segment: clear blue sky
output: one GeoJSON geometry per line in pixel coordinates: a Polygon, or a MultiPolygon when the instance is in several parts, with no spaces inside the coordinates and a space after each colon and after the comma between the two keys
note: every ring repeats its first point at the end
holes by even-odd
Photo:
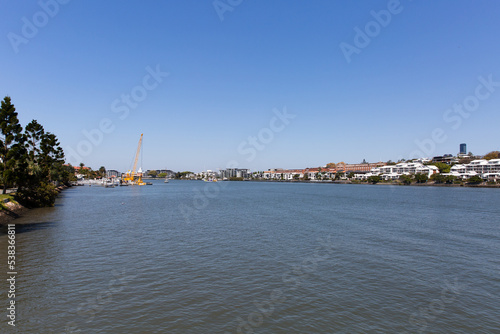
{"type": "Polygon", "coordinates": [[[47,130],[56,134],[67,154],[72,148],[86,165],[97,168],[102,165],[123,171],[130,168],[140,134],[144,133],[142,168],[147,169],[200,170],[223,168],[231,161],[253,170],[312,167],[342,161],[351,163],[406,158],[419,149],[417,141],[424,141],[428,155],[457,154],[460,143],[465,142],[474,154],[483,154],[499,148],[500,84],[480,87],[479,76],[500,83],[500,19],[500,3],[493,1],[401,1],[398,7],[390,1],[345,1],[251,0],[235,1],[221,0],[218,14],[212,0],[144,1],[89,1],[73,0],[56,8],[53,0],[41,0],[47,4],[45,11],[37,1],[2,1],[0,7],[0,96],[11,95],[24,127],[31,119],[37,119],[47,130]],[[88,153],[88,142],[83,132],[98,129],[102,119],[110,120],[112,130],[95,137],[88,153]],[[295,116],[283,128],[272,111],[284,109],[295,116]],[[468,117],[447,110],[462,103],[470,103],[468,117]],[[159,77],[160,83],[149,77],[147,68],[154,72],[157,67],[170,75],[159,77]],[[359,46],[348,62],[340,46],[359,46]],[[139,102],[128,107],[120,98],[132,92],[139,102]],[[387,11],[379,17],[383,24],[376,22],[371,12],[387,11]],[[356,27],[368,34],[369,44],[355,31],[356,27]],[[432,132],[439,128],[444,133],[433,139],[432,132]],[[258,142],[251,144],[248,136],[256,137],[258,142]],[[127,107],[130,114],[119,119],[127,107]],[[150,90],[144,90],[144,77],[150,90]]]}

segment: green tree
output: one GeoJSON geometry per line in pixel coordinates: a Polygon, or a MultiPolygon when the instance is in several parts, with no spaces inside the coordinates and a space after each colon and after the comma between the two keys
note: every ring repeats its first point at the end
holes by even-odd
{"type": "Polygon", "coordinates": [[[355,175],[355,173],[354,172],[350,172],[348,175],[349,180],[350,179],[354,177],[355,175]]]}
{"type": "Polygon", "coordinates": [[[409,175],[401,175],[399,178],[400,182],[401,182],[406,185],[407,185],[411,184],[412,180],[412,177],[409,175]]]}
{"type": "Polygon", "coordinates": [[[58,181],[59,179],[58,171],[60,171],[60,167],[64,164],[64,153],[61,147],[57,138],[54,134],[48,132],[43,134],[40,143],[40,157],[39,164],[43,170],[44,174],[47,176],[49,181],[58,181]]]}
{"type": "Polygon", "coordinates": [[[159,173],[155,170],[150,170],[152,171],[149,171],[148,175],[154,178],[156,178],[158,174],[159,173]]]}
{"type": "Polygon", "coordinates": [[[71,182],[77,181],[77,179],[75,175],[75,171],[73,166],[70,164],[66,165],[64,165],[62,166],[63,172],[62,171],[63,177],[62,182],[65,184],[70,185],[71,182]]]}
{"type": "Polygon", "coordinates": [[[445,177],[444,175],[440,173],[435,173],[437,174],[432,174],[430,178],[433,181],[438,184],[444,183],[445,181],[445,177]]]}
{"type": "Polygon", "coordinates": [[[7,95],[1,103],[0,110],[0,181],[3,186],[3,192],[8,187],[17,186],[16,198],[20,203],[30,207],[37,207],[53,205],[57,194],[56,185],[61,182],[68,183],[73,174],[64,164],[64,153],[55,135],[49,132],[45,132],[41,124],[34,119],[27,125],[24,132],[18,120],[16,110],[10,99],[7,95]]]}
{"type": "Polygon", "coordinates": [[[367,181],[371,183],[375,184],[381,181],[381,177],[377,175],[373,175],[375,176],[371,176],[367,178],[367,181]]]}
{"type": "Polygon", "coordinates": [[[101,166],[98,171],[99,171],[100,176],[102,177],[106,177],[106,168],[103,166],[101,166]]]}
{"type": "Polygon", "coordinates": [[[25,128],[26,148],[24,157],[28,166],[22,179],[19,183],[17,194],[18,201],[29,207],[53,206],[57,193],[55,184],[60,183],[68,183],[72,174],[68,168],[68,166],[64,166],[64,153],[60,147],[56,136],[49,132],[45,133],[43,127],[34,120],[25,128]]]}
{"type": "Polygon", "coordinates": [[[160,178],[164,178],[168,175],[165,173],[160,173],[156,176],[160,178]]]}
{"type": "Polygon", "coordinates": [[[445,175],[444,182],[447,184],[452,184],[459,179],[455,176],[451,175],[447,175],[446,177],[445,175]]]}
{"type": "Polygon", "coordinates": [[[24,145],[24,137],[22,133],[22,128],[19,122],[15,108],[11,101],[10,97],[6,96],[1,103],[0,110],[0,181],[3,185],[3,193],[5,194],[8,187],[13,187],[22,175],[22,173],[25,167],[22,160],[24,145]]]}
{"type": "Polygon", "coordinates": [[[178,172],[175,174],[175,178],[177,179],[181,179],[186,178],[189,176],[187,175],[194,174],[190,171],[184,171],[182,172],[178,172]]]}
{"type": "Polygon", "coordinates": [[[16,199],[26,207],[35,208],[40,207],[53,206],[58,193],[56,188],[54,184],[43,180],[35,187],[21,188],[17,193],[16,199]]]}
{"type": "Polygon", "coordinates": [[[483,180],[480,176],[476,175],[473,176],[469,178],[467,183],[472,184],[479,184],[483,182],[483,180]]]}
{"type": "Polygon", "coordinates": [[[36,120],[32,120],[25,128],[25,147],[28,155],[28,159],[34,162],[38,157],[40,153],[40,142],[44,134],[44,130],[43,126],[39,124],[36,120]]]}
{"type": "Polygon", "coordinates": [[[490,152],[484,156],[484,159],[488,160],[495,159],[499,159],[500,157],[500,152],[498,151],[494,151],[490,152]]]}
{"type": "Polygon", "coordinates": [[[449,173],[450,171],[451,166],[445,163],[439,162],[438,162],[430,164],[436,166],[439,170],[440,173],[449,173]]]}
{"type": "Polygon", "coordinates": [[[426,174],[420,173],[418,173],[414,175],[414,177],[418,184],[419,183],[426,183],[428,179],[428,176],[426,174]]]}

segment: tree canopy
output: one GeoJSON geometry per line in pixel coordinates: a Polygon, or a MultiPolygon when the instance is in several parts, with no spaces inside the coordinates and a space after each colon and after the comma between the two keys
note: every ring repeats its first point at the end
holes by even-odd
{"type": "Polygon", "coordinates": [[[445,163],[439,162],[438,162],[430,164],[436,166],[439,170],[440,173],[449,173],[451,169],[451,166],[445,163]]]}
{"type": "Polygon", "coordinates": [[[18,173],[23,169],[21,165],[22,160],[21,157],[23,153],[23,143],[22,126],[19,124],[18,115],[14,106],[11,102],[10,97],[6,96],[0,106],[0,181],[3,185],[3,193],[5,194],[7,188],[13,186],[19,177],[18,173]]]}
{"type": "Polygon", "coordinates": [[[488,160],[495,159],[499,159],[500,157],[500,151],[493,151],[491,152],[490,152],[484,156],[484,159],[488,160]]]}
{"type": "Polygon", "coordinates": [[[375,184],[381,181],[381,177],[377,175],[373,175],[375,176],[371,176],[367,178],[367,181],[371,183],[375,184]]]}
{"type": "Polygon", "coordinates": [[[412,177],[409,175],[401,175],[399,178],[399,179],[402,183],[406,185],[410,185],[412,181],[412,177]]]}
{"type": "Polygon", "coordinates": [[[64,153],[56,136],[50,132],[46,132],[41,124],[33,120],[23,129],[19,122],[15,108],[7,95],[1,103],[0,112],[0,182],[3,187],[3,193],[8,188],[17,188],[16,199],[26,206],[34,207],[49,206],[53,205],[57,194],[56,185],[60,183],[68,183],[73,172],[72,167],[64,166],[64,153]]]}
{"type": "Polygon", "coordinates": [[[471,184],[479,184],[483,182],[483,180],[480,176],[476,175],[473,176],[468,179],[468,183],[471,184]]]}
{"type": "Polygon", "coordinates": [[[426,183],[428,179],[428,176],[426,174],[420,173],[418,173],[414,175],[414,177],[418,184],[419,183],[426,183]]]}
{"type": "Polygon", "coordinates": [[[101,177],[105,177],[106,175],[106,168],[103,166],[101,166],[98,171],[99,171],[99,173],[101,177]]]}

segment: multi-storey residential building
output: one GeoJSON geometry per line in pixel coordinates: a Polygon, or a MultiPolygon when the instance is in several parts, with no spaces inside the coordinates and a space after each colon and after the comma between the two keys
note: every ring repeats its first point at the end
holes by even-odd
{"type": "Polygon", "coordinates": [[[205,170],[207,171],[203,171],[199,173],[198,172],[198,176],[202,178],[212,178],[210,179],[218,178],[219,174],[215,171],[209,170],[205,170]]]}
{"type": "Polygon", "coordinates": [[[397,179],[403,175],[424,174],[429,177],[434,174],[439,173],[439,169],[435,166],[431,165],[424,165],[418,162],[414,162],[408,163],[404,162],[393,165],[384,165],[386,166],[372,168],[370,173],[366,174],[359,178],[367,178],[374,175],[379,175],[385,180],[392,180],[397,179]]]}
{"type": "Polygon", "coordinates": [[[451,175],[464,179],[466,179],[472,176],[478,175],[485,179],[500,179],[500,159],[495,159],[487,160],[481,159],[479,160],[474,160],[467,164],[457,164],[451,167],[450,172],[446,174],[451,175]]]}
{"type": "Polygon", "coordinates": [[[263,172],[263,178],[270,180],[292,180],[297,178],[301,179],[305,177],[310,180],[316,180],[331,179],[335,177],[336,171],[334,168],[321,168],[316,168],[294,169],[271,169],[267,171],[263,172]]]}
{"type": "MultiPolygon", "coordinates": [[[[451,175],[463,179],[467,179],[473,176],[478,175],[484,179],[495,180],[500,180],[500,159],[482,160],[475,160],[468,164],[455,164],[450,169],[450,173],[446,173],[442,175],[451,175]]],[[[438,167],[431,165],[425,165],[413,162],[414,163],[401,163],[394,165],[389,165],[377,168],[373,168],[370,173],[362,175],[357,175],[357,178],[364,179],[374,175],[379,175],[386,180],[397,179],[402,175],[408,175],[420,173],[426,174],[429,177],[439,172],[438,167]]]]}
{"type": "Polygon", "coordinates": [[[379,162],[377,163],[345,164],[341,163],[337,164],[336,168],[330,168],[322,167],[299,169],[270,169],[262,173],[262,178],[270,180],[291,180],[299,178],[301,179],[305,178],[311,180],[325,180],[334,179],[337,173],[341,173],[348,174],[352,172],[357,173],[368,173],[373,168],[384,166],[387,164],[383,162],[379,162]]]}
{"type": "Polygon", "coordinates": [[[120,177],[121,175],[121,173],[116,170],[106,170],[106,177],[109,178],[120,177]]]}
{"type": "Polygon", "coordinates": [[[446,154],[442,156],[436,156],[432,158],[432,162],[440,162],[448,164],[458,163],[458,159],[454,157],[450,154],[446,154]]]}
{"type": "Polygon", "coordinates": [[[228,179],[234,177],[242,178],[246,179],[251,177],[251,173],[249,169],[229,168],[226,169],[221,171],[220,170],[220,174],[223,179],[228,179]]]}

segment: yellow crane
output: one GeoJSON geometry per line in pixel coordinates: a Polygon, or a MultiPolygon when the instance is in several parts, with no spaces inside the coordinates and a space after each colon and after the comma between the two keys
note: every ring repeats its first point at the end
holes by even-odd
{"type": "Polygon", "coordinates": [[[139,142],[136,153],[132,171],[128,170],[122,181],[127,182],[132,184],[141,185],[141,186],[146,184],[142,179],[142,172],[136,172],[137,165],[138,159],[139,156],[142,143],[143,134],[141,134],[139,142]]]}

